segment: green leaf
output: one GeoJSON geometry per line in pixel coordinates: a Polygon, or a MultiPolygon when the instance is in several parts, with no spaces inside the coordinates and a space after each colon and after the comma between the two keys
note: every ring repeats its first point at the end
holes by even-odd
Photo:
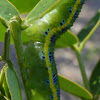
{"type": "Polygon", "coordinates": [[[79,41],[77,37],[78,36],[76,36],[70,31],[68,31],[60,37],[56,42],[56,43],[55,47],[59,48],[63,48],[74,45],[75,44],[79,41]]]}
{"type": "Polygon", "coordinates": [[[9,0],[0,0],[0,20],[4,21],[2,22],[8,24],[8,22],[13,16],[17,15],[18,16],[19,15],[17,9],[9,2],[7,1],[9,0]]]}
{"type": "Polygon", "coordinates": [[[16,7],[20,13],[26,13],[32,10],[33,8],[40,0],[8,0],[13,4],[15,5],[13,6],[17,6],[16,7]]]}
{"type": "Polygon", "coordinates": [[[9,90],[11,96],[11,100],[22,100],[22,96],[21,91],[17,77],[15,73],[11,68],[7,67],[5,69],[5,75],[7,86],[9,90]]]}
{"type": "Polygon", "coordinates": [[[98,10],[97,14],[93,17],[85,27],[79,32],[77,36],[78,36],[80,43],[81,47],[81,51],[82,49],[84,46],[84,45],[87,41],[93,34],[100,24],[100,10],[98,10]]]}
{"type": "Polygon", "coordinates": [[[100,95],[100,60],[99,60],[94,69],[93,70],[93,71],[90,78],[90,85],[91,91],[93,95],[100,95]]]}
{"type": "Polygon", "coordinates": [[[3,67],[0,73],[0,87],[1,87],[5,76],[4,69],[3,67]]]}
{"type": "Polygon", "coordinates": [[[3,82],[3,87],[5,94],[8,99],[12,98],[11,97],[8,87],[6,79],[6,77],[3,82]]]}
{"type": "Polygon", "coordinates": [[[6,29],[2,24],[0,21],[0,42],[4,41],[4,34],[6,30],[6,29]]]}
{"type": "Polygon", "coordinates": [[[4,67],[3,67],[0,73],[0,97],[1,95],[0,100],[2,96],[2,100],[4,100],[4,98],[3,98],[5,94],[4,90],[2,86],[3,82],[4,82],[5,76],[4,67]]]}
{"type": "Polygon", "coordinates": [[[44,16],[44,15],[52,10],[57,7],[64,3],[69,2],[71,1],[69,0],[41,0],[38,4],[38,5],[34,7],[36,8],[33,8],[31,12],[29,14],[26,20],[26,22],[28,25],[33,23],[35,21],[44,16]]]}
{"type": "Polygon", "coordinates": [[[59,75],[58,79],[59,77],[60,88],[65,91],[72,94],[77,96],[80,97],[88,99],[92,99],[92,97],[91,93],[89,93],[86,89],[79,85],[70,80],[63,77],[64,76],[59,75]]]}

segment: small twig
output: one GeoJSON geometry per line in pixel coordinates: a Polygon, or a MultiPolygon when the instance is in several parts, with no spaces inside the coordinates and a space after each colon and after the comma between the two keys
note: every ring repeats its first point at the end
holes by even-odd
{"type": "Polygon", "coordinates": [[[8,28],[6,32],[5,31],[4,44],[3,53],[1,57],[1,60],[5,61],[8,65],[10,67],[13,69],[12,67],[13,65],[10,59],[9,55],[10,41],[10,30],[8,28]]]}
{"type": "Polygon", "coordinates": [[[88,40],[93,34],[100,25],[100,19],[99,19],[95,26],[93,28],[89,33],[87,37],[83,40],[79,49],[81,52],[85,44],[88,40]]]}
{"type": "Polygon", "coordinates": [[[10,40],[10,32],[7,28],[7,31],[5,33],[4,42],[4,46],[2,58],[4,61],[8,61],[9,59],[9,52],[10,40]]]}
{"type": "Polygon", "coordinates": [[[81,55],[80,51],[76,48],[74,47],[71,48],[75,51],[75,52],[79,65],[81,73],[83,80],[84,85],[87,90],[90,91],[89,83],[88,80],[85,69],[81,55]]]}

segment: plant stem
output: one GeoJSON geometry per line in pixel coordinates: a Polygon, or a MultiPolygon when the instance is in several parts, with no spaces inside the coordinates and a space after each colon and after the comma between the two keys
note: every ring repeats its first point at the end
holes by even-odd
{"type": "MultiPolygon", "coordinates": [[[[25,87],[25,83],[26,77],[25,73],[26,75],[25,71],[26,73],[26,69],[23,67],[25,66],[24,61],[24,53],[22,40],[21,35],[22,35],[21,32],[21,28],[20,23],[17,19],[16,16],[15,18],[11,20],[9,24],[10,28],[10,31],[13,37],[14,43],[15,48],[18,61],[18,63],[20,70],[23,84],[24,85],[25,93],[27,93],[27,89],[25,87]]],[[[26,95],[27,97],[27,94],[26,95]]]]}
{"type": "Polygon", "coordinates": [[[3,60],[8,61],[9,59],[9,52],[10,40],[10,33],[8,29],[5,33],[4,44],[4,46],[2,58],[3,60]]]}
{"type": "Polygon", "coordinates": [[[10,30],[13,37],[15,47],[16,51],[16,53],[18,61],[19,66],[22,67],[23,65],[24,59],[24,55],[23,46],[21,38],[21,31],[20,27],[21,29],[20,24],[17,20],[18,19],[12,19],[9,25],[10,25],[10,30]]]}
{"type": "Polygon", "coordinates": [[[83,40],[79,49],[80,49],[81,52],[85,44],[88,40],[93,34],[100,25],[100,19],[99,19],[93,28],[89,33],[85,39],[83,40]]]}
{"type": "Polygon", "coordinates": [[[5,31],[4,44],[3,53],[1,57],[0,56],[0,60],[4,60],[8,65],[10,67],[13,69],[12,66],[13,65],[10,59],[9,54],[10,40],[10,30],[8,28],[6,32],[5,31]]]}
{"type": "Polygon", "coordinates": [[[90,90],[89,84],[85,70],[85,69],[81,55],[82,54],[78,51],[79,50],[74,47],[74,49],[76,56],[77,57],[80,69],[83,80],[84,85],[87,90],[90,90]]]}

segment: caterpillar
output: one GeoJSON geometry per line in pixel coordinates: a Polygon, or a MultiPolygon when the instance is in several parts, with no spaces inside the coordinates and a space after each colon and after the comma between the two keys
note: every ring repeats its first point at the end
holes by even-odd
{"type": "Polygon", "coordinates": [[[35,41],[42,42],[43,44],[43,50],[41,51],[40,58],[46,62],[46,66],[48,70],[49,77],[49,81],[46,83],[50,83],[50,87],[52,91],[53,95],[53,96],[49,98],[56,100],[60,100],[60,88],[58,78],[56,66],[54,58],[54,47],[57,39],[70,28],[78,17],[79,13],[81,10],[83,3],[84,5],[85,0],[69,0],[67,3],[63,4],[57,8],[48,13],[41,18],[36,21],[27,29],[28,33],[27,34],[30,38],[31,39],[35,41]]]}

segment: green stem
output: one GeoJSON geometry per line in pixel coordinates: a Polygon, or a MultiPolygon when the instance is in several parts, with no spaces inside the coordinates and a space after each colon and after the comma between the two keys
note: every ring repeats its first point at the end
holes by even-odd
{"type": "MultiPolygon", "coordinates": [[[[26,74],[25,76],[26,69],[23,67],[25,66],[24,63],[24,53],[22,40],[21,35],[21,29],[22,29],[20,25],[20,23],[17,19],[16,17],[12,19],[9,24],[11,33],[13,37],[15,47],[16,51],[17,58],[18,60],[18,64],[21,72],[22,80],[22,81],[24,85],[25,93],[27,93],[27,91],[25,87],[25,83],[24,82],[25,78],[26,74]]],[[[27,94],[26,95],[27,97],[27,94]]]]}
{"type": "Polygon", "coordinates": [[[4,60],[8,65],[10,67],[13,69],[12,66],[13,65],[10,59],[9,54],[10,40],[10,30],[8,28],[6,32],[5,31],[4,44],[3,53],[1,57],[0,56],[0,60],[4,60]]]}
{"type": "Polygon", "coordinates": [[[4,44],[4,46],[2,58],[3,60],[8,61],[9,59],[9,52],[10,40],[10,33],[8,29],[5,33],[4,44]]]}
{"type": "Polygon", "coordinates": [[[93,34],[100,25],[100,19],[99,19],[95,26],[93,28],[89,33],[85,39],[84,39],[80,45],[81,45],[79,49],[80,49],[81,52],[85,44],[88,40],[93,34]]]}
{"type": "Polygon", "coordinates": [[[85,69],[81,55],[81,54],[74,46],[74,49],[76,56],[77,57],[80,69],[83,80],[84,85],[87,90],[90,90],[89,84],[85,70],[85,69]]]}
{"type": "Polygon", "coordinates": [[[18,23],[16,16],[15,18],[11,20],[9,26],[10,26],[10,30],[13,37],[15,47],[16,51],[16,53],[18,61],[19,66],[22,67],[23,66],[24,58],[24,54],[22,41],[21,36],[21,30],[20,32],[21,28],[19,21],[18,23]]]}

